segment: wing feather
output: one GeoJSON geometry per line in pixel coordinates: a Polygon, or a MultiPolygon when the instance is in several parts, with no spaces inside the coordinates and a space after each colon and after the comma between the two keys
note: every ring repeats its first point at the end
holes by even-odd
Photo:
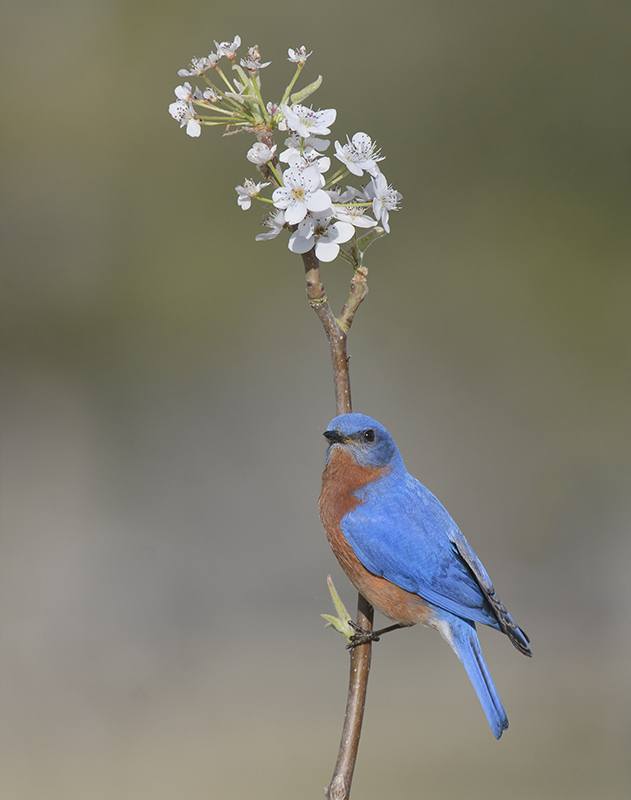
{"type": "Polygon", "coordinates": [[[402,477],[391,475],[389,482],[378,481],[365,487],[357,493],[361,503],[343,518],[341,528],[362,564],[372,572],[440,607],[471,621],[479,622],[505,631],[500,615],[507,615],[481,562],[442,504],[426,487],[407,473],[402,477]]]}

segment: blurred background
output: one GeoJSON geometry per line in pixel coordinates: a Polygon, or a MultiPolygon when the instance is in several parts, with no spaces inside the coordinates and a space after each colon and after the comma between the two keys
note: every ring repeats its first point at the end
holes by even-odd
{"type": "MultiPolygon", "coordinates": [[[[327,342],[304,298],[303,266],[281,239],[257,244],[261,210],[240,211],[233,187],[256,174],[244,156],[253,139],[208,128],[194,141],[167,114],[180,68],[237,34],[274,63],[263,73],[265,97],[277,100],[293,71],[285,52],[303,44],[312,51],[303,83],[325,76],[313,106],[339,110],[332,140],[366,130],[388,155],[382,170],[405,200],[388,236],[368,251],[370,293],[349,338],[354,407],[389,426],[411,471],[440,497],[482,558],[504,602],[532,639],[534,659],[522,659],[505,638],[485,628],[481,643],[512,725],[496,743],[461,665],[435,631],[397,631],[375,646],[366,719],[353,791],[354,798],[600,798],[628,797],[631,736],[631,500],[630,127],[631,7],[626,0],[400,2],[146,2],[8,0],[3,12],[2,239],[2,797],[18,800],[321,797],[335,763],[347,687],[348,657],[342,640],[318,616],[331,610],[325,579],[329,572],[350,609],[357,595],[337,566],[318,522],[316,505],[325,446],[321,433],[335,413],[327,342]]],[[[350,269],[340,260],[322,269],[336,311],[346,298],[350,269]]]]}

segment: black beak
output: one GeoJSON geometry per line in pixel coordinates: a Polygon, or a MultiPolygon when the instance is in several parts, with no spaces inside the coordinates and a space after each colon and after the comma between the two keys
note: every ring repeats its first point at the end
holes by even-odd
{"type": "Polygon", "coordinates": [[[337,431],[333,430],[334,431],[328,430],[323,433],[324,436],[331,444],[338,443],[342,444],[348,442],[347,438],[337,431]]]}

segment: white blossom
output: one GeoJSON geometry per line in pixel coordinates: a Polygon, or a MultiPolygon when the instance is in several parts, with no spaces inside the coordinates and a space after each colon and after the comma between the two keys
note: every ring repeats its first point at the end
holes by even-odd
{"type": "Polygon", "coordinates": [[[317,152],[313,150],[309,153],[301,156],[299,152],[292,151],[287,158],[287,162],[290,167],[294,167],[303,170],[309,167],[313,166],[322,174],[329,170],[331,162],[327,156],[321,157],[317,152]]]}
{"type": "Polygon", "coordinates": [[[262,224],[271,229],[267,233],[259,234],[255,237],[255,241],[262,241],[269,240],[276,237],[281,231],[285,225],[285,216],[283,210],[277,210],[266,218],[262,224]]]}
{"type": "Polygon", "coordinates": [[[238,205],[244,210],[250,209],[252,199],[258,197],[259,194],[262,188],[269,185],[269,182],[261,183],[255,183],[250,179],[246,179],[243,185],[234,188],[238,195],[237,200],[238,205]]]}
{"type": "Polygon", "coordinates": [[[201,132],[201,126],[198,120],[193,107],[190,101],[177,100],[177,101],[169,105],[169,112],[173,118],[180,122],[180,127],[186,126],[186,133],[192,137],[198,137],[201,132]]]}
{"type": "Polygon", "coordinates": [[[190,83],[186,82],[184,84],[176,87],[174,91],[177,98],[180,100],[187,102],[191,101],[193,98],[193,91],[190,83]]]}
{"type": "Polygon", "coordinates": [[[271,148],[262,142],[256,142],[250,149],[247,154],[247,159],[255,165],[260,166],[268,162],[273,158],[276,151],[277,145],[275,145],[271,148]]]}
{"type": "Polygon", "coordinates": [[[217,57],[226,56],[229,60],[234,61],[236,56],[236,51],[241,43],[240,36],[236,35],[233,42],[224,42],[218,43],[216,40],[214,43],[217,49],[217,57]]]}
{"type": "Polygon", "coordinates": [[[373,219],[365,214],[365,208],[361,206],[349,206],[334,207],[334,215],[338,220],[352,224],[356,227],[365,228],[370,228],[377,225],[377,221],[373,219]]]}
{"type": "Polygon", "coordinates": [[[333,124],[336,118],[337,113],[335,109],[327,109],[315,111],[299,104],[295,104],[292,108],[284,103],[281,107],[285,118],[288,128],[298,133],[304,138],[311,136],[324,135],[329,134],[330,130],[329,126],[333,124]]]}
{"type": "Polygon", "coordinates": [[[178,99],[187,102],[193,102],[209,106],[213,103],[219,101],[219,96],[215,90],[211,87],[207,87],[203,92],[197,87],[193,90],[190,83],[187,82],[175,88],[175,94],[178,99]]]}
{"type": "Polygon", "coordinates": [[[391,187],[383,174],[379,173],[376,177],[371,178],[370,184],[366,187],[365,194],[368,199],[372,201],[372,207],[374,215],[381,223],[386,233],[390,233],[389,222],[389,211],[398,210],[397,206],[398,202],[402,199],[402,195],[391,187]]]}
{"type": "Polygon", "coordinates": [[[295,168],[288,168],[283,175],[284,186],[278,188],[273,192],[272,199],[276,207],[284,210],[286,222],[291,225],[297,224],[303,220],[308,211],[321,212],[331,209],[331,202],[329,196],[322,188],[324,180],[318,170],[313,167],[302,170],[295,168]]]}
{"type": "Polygon", "coordinates": [[[352,202],[355,198],[364,197],[363,193],[358,190],[354,187],[347,185],[346,189],[343,193],[340,187],[326,190],[333,204],[346,204],[352,202]]]}
{"type": "Polygon", "coordinates": [[[341,244],[351,239],[355,233],[353,225],[345,222],[334,222],[330,214],[326,215],[312,213],[304,220],[292,234],[288,243],[288,247],[293,253],[303,254],[315,247],[315,255],[320,261],[327,262],[333,261],[337,257],[341,244]]]}
{"type": "Polygon", "coordinates": [[[282,152],[279,156],[279,160],[289,164],[289,157],[295,154],[307,156],[314,152],[323,153],[328,147],[331,141],[311,136],[304,138],[297,133],[293,132],[290,136],[285,139],[284,143],[287,149],[282,152]]]}
{"type": "Polygon", "coordinates": [[[189,76],[199,76],[203,75],[205,71],[215,66],[218,57],[212,53],[207,57],[198,58],[193,56],[189,65],[189,69],[180,69],[177,74],[182,77],[189,76]]]}
{"type": "Polygon", "coordinates": [[[246,69],[252,74],[256,74],[257,71],[268,66],[273,62],[270,61],[261,63],[257,44],[248,50],[248,57],[245,59],[241,59],[240,65],[246,69]]]}
{"type": "Polygon", "coordinates": [[[295,50],[291,48],[288,49],[288,61],[299,64],[301,66],[305,64],[307,59],[313,52],[307,53],[304,45],[299,48],[295,50]]]}
{"type": "Polygon", "coordinates": [[[338,141],[335,142],[336,156],[354,175],[361,176],[365,171],[375,178],[380,172],[377,162],[385,159],[367,134],[360,132],[353,135],[352,140],[347,140],[347,144],[341,146],[338,141]]]}
{"type": "Polygon", "coordinates": [[[196,87],[193,96],[193,102],[195,102],[209,106],[220,101],[220,96],[213,87],[206,87],[203,91],[196,87]]]}

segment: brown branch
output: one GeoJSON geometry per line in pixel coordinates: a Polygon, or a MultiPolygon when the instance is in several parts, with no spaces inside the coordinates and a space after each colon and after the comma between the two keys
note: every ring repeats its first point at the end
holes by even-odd
{"type": "MultiPolygon", "coordinates": [[[[349,299],[343,308],[339,320],[332,313],[320,275],[320,263],[312,250],[302,255],[306,277],[306,293],[310,304],[321,321],[328,339],[333,368],[337,416],[352,411],[346,339],[356,311],[368,292],[365,268],[356,269],[352,279],[349,299]]],[[[371,660],[371,644],[368,643],[351,649],[349,687],[343,729],[335,769],[329,786],[325,793],[328,800],[348,800],[360,741],[371,660]]],[[[372,631],[374,612],[373,608],[360,593],[358,599],[357,625],[366,631],[372,631]]]]}
{"type": "Polygon", "coordinates": [[[351,407],[350,383],[346,345],[347,334],[339,325],[331,310],[320,276],[320,265],[313,249],[302,255],[305,268],[306,286],[306,293],[310,304],[321,321],[328,339],[333,369],[336,406],[336,415],[350,413],[351,407]]]}
{"type": "MultiPolygon", "coordinates": [[[[363,720],[371,661],[371,642],[351,649],[349,685],[345,715],[338,756],[331,781],[324,795],[330,800],[347,800],[350,794],[352,780],[356,762],[363,720]]],[[[367,631],[372,631],[374,614],[374,609],[362,595],[358,593],[357,625],[367,631]]]]}

